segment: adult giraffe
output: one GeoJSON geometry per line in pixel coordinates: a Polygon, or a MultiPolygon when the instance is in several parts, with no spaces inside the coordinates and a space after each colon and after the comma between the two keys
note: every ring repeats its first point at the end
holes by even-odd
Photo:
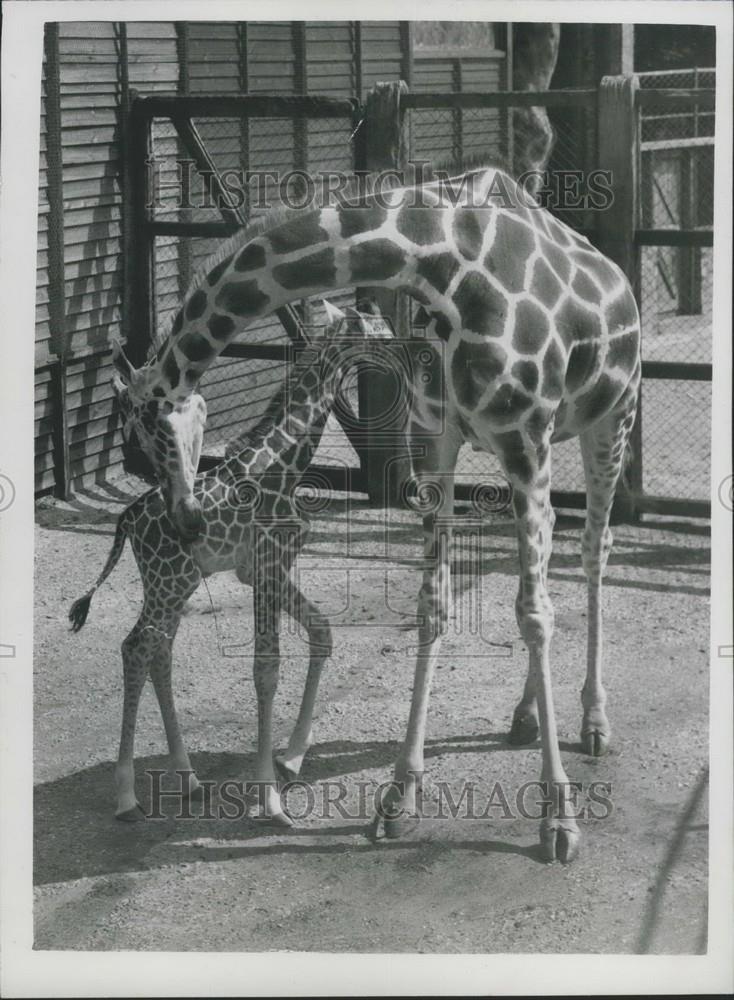
{"type": "Polygon", "coordinates": [[[453,473],[459,448],[467,440],[496,454],[512,486],[520,559],[520,584],[516,604],[518,626],[529,651],[529,673],[509,737],[515,742],[533,742],[539,729],[542,741],[542,780],[549,789],[539,836],[545,858],[569,861],[578,850],[579,834],[557,742],[551,687],[549,650],[554,612],[545,586],[554,517],[550,502],[550,444],[574,436],[580,437],[587,488],[587,518],[581,559],[588,582],[588,665],[583,691],[582,745],[587,753],[603,754],[610,736],[601,677],[601,580],[611,543],[609,515],[635,413],[640,374],[640,320],[632,291],[620,269],[577,234],[535,204],[501,171],[489,168],[456,180],[447,192],[438,186],[392,191],[383,197],[297,213],[254,236],[246,232],[230,241],[211,270],[196,281],[165,342],[147,365],[135,372],[118,356],[127,385],[128,409],[142,445],[157,472],[174,521],[183,538],[196,538],[200,515],[192,490],[193,472],[186,464],[193,424],[190,400],[196,384],[216,356],[248,323],[297,298],[358,285],[400,288],[426,308],[443,362],[443,384],[416,378],[409,434],[417,445],[414,472],[424,493],[439,479],[445,488],[437,506],[424,517],[427,562],[419,598],[420,641],[407,735],[395,767],[396,784],[385,804],[385,834],[397,837],[411,820],[423,771],[423,748],[430,684],[450,608],[450,566],[445,532],[436,542],[434,526],[453,511],[453,473]]]}

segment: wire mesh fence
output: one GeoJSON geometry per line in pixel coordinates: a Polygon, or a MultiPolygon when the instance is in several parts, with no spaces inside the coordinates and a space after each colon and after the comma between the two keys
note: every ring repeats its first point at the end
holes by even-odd
{"type": "MultiPolygon", "coordinates": [[[[710,231],[713,225],[714,157],[714,110],[689,103],[646,104],[640,114],[640,227],[647,230],[710,231]]],[[[655,362],[712,363],[713,247],[687,244],[679,246],[642,246],[640,256],[640,297],[643,337],[643,361],[655,362]]],[[[644,379],[642,392],[643,426],[643,487],[647,494],[703,499],[709,496],[711,384],[699,382],[644,379]]],[[[715,88],[715,70],[706,69],[640,74],[642,88],[715,88]]]]}
{"type": "MultiPolygon", "coordinates": [[[[253,223],[270,209],[303,207],[323,200],[329,173],[348,179],[355,169],[351,135],[355,126],[351,118],[224,118],[196,119],[195,126],[225,193],[227,207],[238,213],[243,224],[253,223]]],[[[222,454],[226,443],[257,422],[288,372],[284,361],[220,357],[212,364],[199,385],[209,407],[204,451],[212,455],[222,454]]],[[[155,118],[151,128],[153,214],[154,222],[180,224],[222,223],[219,200],[211,181],[211,172],[199,170],[169,119],[155,118]]],[[[223,236],[200,237],[177,233],[155,237],[155,325],[154,348],[163,340],[194,276],[221,247],[223,236]]],[[[358,464],[357,457],[335,420],[330,418],[317,458],[317,463],[352,467],[358,464]]],[[[251,344],[288,345],[289,339],[277,316],[269,316],[247,328],[241,339],[251,344]]],[[[311,323],[318,324],[324,319],[320,301],[309,306],[311,323]]],[[[334,303],[342,306],[353,301],[353,293],[337,295],[334,303]]]]}
{"type": "MultiPolygon", "coordinates": [[[[591,184],[598,158],[598,122],[594,101],[555,101],[546,109],[511,106],[502,101],[485,106],[411,107],[407,112],[409,159],[455,174],[476,164],[499,163],[516,176],[544,161],[551,134],[554,139],[547,168],[536,188],[537,201],[572,227],[593,236],[599,210],[591,184]]],[[[278,204],[296,207],[320,201],[336,172],[344,178],[354,175],[354,117],[337,118],[197,117],[195,126],[232,209],[245,224],[278,204]]],[[[679,106],[669,99],[641,108],[639,226],[645,230],[710,231],[713,212],[713,112],[683,99],[679,106]]],[[[685,244],[640,247],[640,295],[644,361],[711,362],[712,249],[703,239],[685,244]]],[[[703,498],[708,492],[710,386],[705,383],[646,378],[643,391],[644,492],[654,495],[703,498]],[[683,464],[672,459],[687,456],[683,464]]],[[[285,362],[221,358],[210,367],[201,386],[210,408],[205,450],[217,455],[228,441],[256,421],[286,374],[285,362]]],[[[160,117],[153,122],[152,139],[156,222],[189,225],[222,221],[207,171],[196,168],[171,122],[160,117]]],[[[180,232],[155,238],[156,337],[163,336],[196,270],[221,246],[221,236],[190,236],[180,232]]],[[[554,489],[570,493],[583,490],[583,474],[577,446],[572,441],[554,448],[554,489]]],[[[500,469],[494,458],[465,445],[459,459],[457,482],[471,484],[494,478],[500,469]]],[[[359,461],[338,425],[331,419],[318,458],[319,463],[355,467],[359,461]]],[[[640,86],[669,89],[678,86],[713,88],[714,71],[643,75],[640,86]]],[[[249,327],[244,338],[248,343],[286,345],[289,339],[277,318],[271,317],[249,327]]],[[[351,292],[336,301],[342,305],[354,299],[351,292]]],[[[321,319],[318,303],[310,321],[321,319]]],[[[354,383],[354,408],[358,411],[358,394],[354,383]]]]}
{"type": "MultiPolygon", "coordinates": [[[[550,148],[550,160],[535,186],[537,201],[576,230],[587,231],[593,228],[594,209],[590,199],[589,177],[596,160],[596,117],[593,107],[575,106],[546,108],[524,107],[500,107],[412,108],[408,113],[410,160],[428,162],[432,167],[456,173],[475,165],[499,165],[518,178],[544,160],[550,148]]],[[[553,457],[553,489],[572,492],[583,489],[583,471],[577,443],[571,442],[555,446],[553,457]]],[[[456,478],[458,483],[469,484],[494,480],[501,470],[496,457],[466,444],[460,450],[456,478]]]]}

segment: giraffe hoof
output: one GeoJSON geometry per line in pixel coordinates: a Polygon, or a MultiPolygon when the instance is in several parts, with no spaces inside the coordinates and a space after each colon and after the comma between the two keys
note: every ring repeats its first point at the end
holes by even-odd
{"type": "Polygon", "coordinates": [[[529,715],[517,715],[513,717],[512,725],[508,738],[508,743],[516,746],[534,743],[538,739],[539,733],[539,725],[536,716],[529,715]]]}
{"type": "Polygon", "coordinates": [[[559,861],[564,864],[570,864],[577,856],[580,844],[580,834],[575,822],[557,819],[548,819],[541,822],[540,835],[540,844],[542,859],[547,862],[559,861]]]}
{"type": "Polygon", "coordinates": [[[581,731],[581,744],[583,752],[589,756],[598,757],[603,756],[609,748],[610,736],[609,732],[601,731],[597,729],[581,731]]]}
{"type": "Polygon", "coordinates": [[[284,812],[267,815],[260,814],[253,816],[253,820],[260,826],[269,826],[278,829],[290,829],[294,827],[294,821],[284,812]]]}
{"type": "Polygon", "coordinates": [[[372,840],[380,839],[379,830],[381,825],[385,839],[400,839],[417,828],[421,818],[420,811],[412,806],[414,801],[420,802],[420,797],[422,793],[422,773],[414,772],[414,789],[410,792],[409,797],[411,808],[405,808],[403,794],[406,786],[401,782],[394,783],[387,791],[377,807],[375,816],[370,826],[368,834],[372,840]]]}
{"type": "Polygon", "coordinates": [[[115,814],[116,820],[126,823],[133,823],[141,821],[146,818],[143,809],[138,802],[134,807],[115,814]]]}
{"type": "Polygon", "coordinates": [[[183,796],[191,802],[202,802],[204,797],[204,791],[203,786],[197,783],[195,787],[189,789],[183,796]]]}
{"type": "Polygon", "coordinates": [[[286,764],[284,759],[280,756],[274,756],[273,759],[274,766],[277,773],[279,784],[287,784],[298,779],[298,771],[291,768],[286,764]]]}
{"type": "Polygon", "coordinates": [[[403,813],[402,815],[394,818],[385,817],[383,821],[384,835],[386,839],[400,839],[415,830],[420,825],[420,816],[416,813],[403,813]]]}

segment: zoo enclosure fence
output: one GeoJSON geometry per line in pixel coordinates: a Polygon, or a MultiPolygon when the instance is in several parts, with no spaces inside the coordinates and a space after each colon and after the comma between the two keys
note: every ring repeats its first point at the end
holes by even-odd
{"type": "MultiPolygon", "coordinates": [[[[606,78],[598,89],[511,93],[406,93],[396,102],[393,135],[401,136],[394,162],[407,159],[470,164],[488,149],[499,150],[511,164],[530,108],[546,108],[557,137],[550,166],[551,179],[596,168],[613,171],[614,211],[594,211],[587,202],[548,206],[619,262],[634,284],[643,319],[643,392],[623,513],[630,517],[647,512],[705,517],[710,514],[708,474],[710,388],[713,108],[713,78],[700,75],[695,86],[671,88],[652,78],[606,78]]],[[[227,171],[265,162],[271,168],[350,173],[365,169],[376,131],[386,132],[384,120],[378,128],[358,101],[311,97],[181,97],[138,98],[132,105],[131,153],[137,304],[132,359],[140,363],[171,311],[176,309],[195,267],[256,213],[257,206],[227,198],[227,171]],[[177,162],[184,159],[195,165],[187,180],[189,199],[181,206],[177,162]],[[149,163],[152,154],[159,169],[157,196],[153,196],[149,163]]],[[[314,313],[306,302],[279,312],[277,320],[246,332],[247,342],[233,343],[201,384],[211,410],[206,462],[216,461],[217,440],[237,432],[245,421],[255,418],[284,375],[293,345],[303,340],[314,313]]],[[[333,488],[367,491],[374,498],[388,454],[345,426],[352,457],[314,470],[333,488]]],[[[578,451],[561,445],[554,456],[554,501],[561,506],[584,506],[578,451]]],[[[491,457],[471,453],[460,461],[457,493],[470,495],[478,480],[494,475],[491,457]]],[[[370,394],[362,383],[352,402],[362,416],[370,410],[370,394]]],[[[278,200],[274,181],[266,196],[278,200]]]]}

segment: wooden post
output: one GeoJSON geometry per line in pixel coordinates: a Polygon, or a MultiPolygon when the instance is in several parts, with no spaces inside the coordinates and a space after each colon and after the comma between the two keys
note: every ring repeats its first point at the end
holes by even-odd
{"type": "Polygon", "coordinates": [[[628,23],[594,25],[595,44],[597,64],[600,75],[628,75],[634,73],[634,24],[628,23]]]}
{"type": "MultiPolygon", "coordinates": [[[[360,419],[367,429],[368,443],[361,456],[362,469],[371,501],[378,506],[395,506],[401,503],[402,485],[411,475],[408,445],[405,435],[407,408],[404,404],[407,388],[402,384],[398,375],[378,372],[372,367],[369,372],[361,372],[359,378],[359,399],[360,419]]],[[[408,92],[407,83],[400,81],[377,84],[367,96],[360,130],[362,142],[357,168],[373,173],[389,169],[405,171],[408,163],[409,149],[406,119],[400,105],[400,98],[408,92]]],[[[374,300],[382,315],[390,320],[398,338],[407,339],[410,334],[409,303],[406,297],[389,289],[364,287],[357,289],[357,302],[364,298],[374,300]]],[[[386,346],[385,357],[390,358],[390,348],[386,346]]]]}
{"type": "Polygon", "coordinates": [[[51,371],[52,385],[54,474],[56,495],[67,500],[71,494],[68,416],[66,397],[67,358],[69,349],[65,305],[65,255],[62,148],[60,92],[59,39],[58,23],[46,23],[44,36],[47,158],[48,194],[49,209],[48,220],[48,259],[50,347],[57,359],[51,371]]]}
{"type": "MultiPolygon", "coordinates": [[[[638,226],[639,122],[636,95],[639,83],[635,75],[603,77],[599,89],[598,102],[599,168],[610,171],[613,203],[597,214],[597,246],[624,270],[639,304],[640,298],[640,257],[634,234],[638,226]]],[[[643,492],[642,461],[642,398],[640,398],[637,417],[630,441],[631,459],[624,473],[624,485],[615,498],[613,520],[633,521],[640,517],[635,509],[635,498],[643,492]]]]}

